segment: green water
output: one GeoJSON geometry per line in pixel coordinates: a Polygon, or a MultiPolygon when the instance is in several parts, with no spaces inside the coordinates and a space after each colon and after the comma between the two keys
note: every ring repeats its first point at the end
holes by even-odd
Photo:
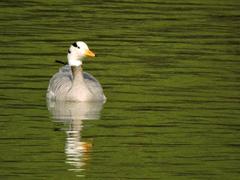
{"type": "Polygon", "coordinates": [[[48,0],[37,1],[33,0],[0,0],[0,43],[0,179],[92,179],[101,180],[112,179],[116,180],[135,179],[239,179],[240,159],[239,141],[240,135],[240,34],[239,30],[240,14],[240,4],[238,0],[186,1],[170,0],[122,0],[94,0],[64,0],[60,1],[48,0]],[[84,70],[94,75],[101,83],[108,99],[105,104],[47,104],[45,96],[49,78],[62,66],[53,62],[57,59],[65,61],[68,45],[77,40],[84,40],[97,55],[97,57],[84,63],[84,70]]]}

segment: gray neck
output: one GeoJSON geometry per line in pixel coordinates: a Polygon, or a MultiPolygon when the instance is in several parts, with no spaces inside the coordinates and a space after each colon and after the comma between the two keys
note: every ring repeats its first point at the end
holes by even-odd
{"type": "Polygon", "coordinates": [[[72,74],[73,76],[72,89],[76,89],[75,88],[79,91],[79,89],[84,89],[85,87],[87,88],[86,84],[84,80],[82,68],[81,66],[71,66],[72,74]]]}
{"type": "Polygon", "coordinates": [[[89,99],[92,95],[84,79],[82,68],[81,66],[71,66],[72,73],[73,77],[72,86],[69,92],[70,99],[74,100],[78,99],[82,101],[89,99]]]}
{"type": "Polygon", "coordinates": [[[71,66],[72,74],[73,76],[73,80],[81,78],[79,79],[83,79],[82,67],[80,66],[71,66]]]}

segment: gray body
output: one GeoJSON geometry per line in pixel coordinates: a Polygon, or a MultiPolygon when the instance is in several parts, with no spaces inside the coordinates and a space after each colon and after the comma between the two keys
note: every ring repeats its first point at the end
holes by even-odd
{"type": "Polygon", "coordinates": [[[103,101],[103,103],[106,99],[105,94],[104,96],[103,90],[99,82],[91,75],[89,73],[83,72],[81,66],[77,67],[72,67],[68,65],[66,65],[59,69],[59,72],[54,75],[53,76],[50,80],[47,93],[47,98],[51,100],[75,101],[103,101]]]}

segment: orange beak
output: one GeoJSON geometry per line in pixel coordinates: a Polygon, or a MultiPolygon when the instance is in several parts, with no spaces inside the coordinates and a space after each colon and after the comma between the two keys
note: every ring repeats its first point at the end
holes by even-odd
{"type": "Polygon", "coordinates": [[[91,57],[95,57],[95,55],[92,51],[88,50],[86,50],[84,54],[85,54],[85,56],[91,57]]]}

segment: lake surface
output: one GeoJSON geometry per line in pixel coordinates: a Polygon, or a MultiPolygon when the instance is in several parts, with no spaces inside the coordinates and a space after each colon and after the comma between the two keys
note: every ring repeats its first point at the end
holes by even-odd
{"type": "Polygon", "coordinates": [[[240,53],[240,33],[239,29],[240,15],[240,0],[185,1],[171,0],[124,0],[90,1],[64,0],[60,2],[52,0],[23,0],[19,1],[3,0],[0,3],[1,10],[0,15],[1,36],[0,40],[0,179],[94,179],[98,180],[151,179],[238,179],[240,175],[240,53]],[[62,66],[53,61],[58,60],[66,61],[67,50],[72,42],[83,39],[96,54],[97,58],[84,61],[84,70],[94,75],[101,83],[108,99],[105,104],[87,103],[47,103],[45,97],[49,79],[62,66]]]}

